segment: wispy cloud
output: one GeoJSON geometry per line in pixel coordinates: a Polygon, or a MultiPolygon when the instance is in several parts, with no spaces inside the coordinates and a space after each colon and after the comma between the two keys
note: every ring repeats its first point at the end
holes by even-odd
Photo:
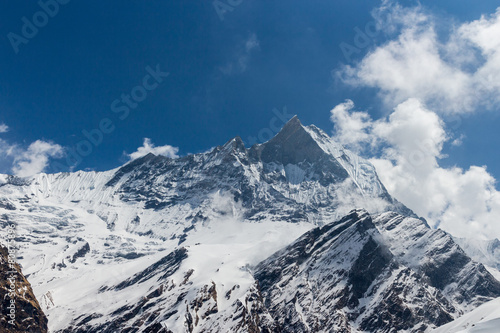
{"type": "Polygon", "coordinates": [[[8,132],[9,128],[6,124],[2,123],[0,123],[0,133],[4,133],[8,132]]]}
{"type": "Polygon", "coordinates": [[[249,38],[245,40],[238,46],[233,59],[218,69],[226,75],[230,75],[242,73],[246,71],[249,63],[251,59],[252,53],[260,49],[260,43],[255,33],[252,33],[249,38]]]}

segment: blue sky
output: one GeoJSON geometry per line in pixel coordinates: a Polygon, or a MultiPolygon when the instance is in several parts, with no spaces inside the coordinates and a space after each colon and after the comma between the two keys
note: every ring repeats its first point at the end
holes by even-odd
{"type": "MultiPolygon", "coordinates": [[[[339,105],[345,106],[336,116],[367,114],[371,121],[362,130],[373,139],[359,152],[369,159],[387,158],[387,147],[398,144],[378,132],[400,104],[409,98],[417,98],[425,109],[436,114],[445,132],[432,162],[450,173],[454,166],[460,167],[464,176],[471,166],[485,167],[494,187],[500,176],[500,158],[498,153],[499,103],[486,93],[480,96],[481,101],[463,101],[468,107],[448,107],[464,95],[458,86],[455,96],[446,90],[446,83],[477,71],[488,59],[478,45],[452,48],[449,43],[459,26],[480,21],[481,15],[492,20],[498,5],[497,1],[399,1],[257,1],[241,0],[201,1],[93,1],[43,0],[37,3],[30,1],[1,2],[0,96],[0,172],[21,174],[25,167],[52,172],[73,169],[105,170],[119,166],[129,160],[130,153],[150,150],[155,144],[158,152],[171,156],[205,151],[239,134],[249,144],[268,138],[288,115],[297,114],[304,124],[315,124],[329,133],[339,135],[341,129],[338,123],[335,132],[330,110],[339,105]],[[383,51],[399,38],[398,48],[406,47],[400,38],[414,24],[422,26],[412,36],[420,41],[426,33],[426,23],[410,21],[417,16],[430,21],[436,34],[434,43],[443,43],[436,52],[441,68],[430,74],[430,89],[417,80],[419,69],[410,73],[407,79],[410,83],[406,90],[391,86],[392,79],[376,73],[369,56],[383,51]],[[94,136],[95,143],[80,148],[85,154],[75,152],[82,141],[90,141],[83,132],[94,133],[98,129],[103,135],[94,136]],[[123,95],[135,93],[140,102],[123,100],[123,95]],[[35,33],[25,26],[27,21],[40,25],[35,33]],[[359,31],[368,33],[376,27],[367,39],[359,39],[359,31]],[[384,15],[402,19],[393,25],[384,15]],[[449,74],[451,78],[442,84],[434,82],[449,74]],[[39,14],[45,5],[52,15],[39,14]],[[353,107],[341,104],[352,99],[353,107]],[[374,146],[374,136],[382,143],[374,146]],[[435,97],[442,91],[446,98],[435,97]],[[467,55],[474,59],[462,60],[467,55]]],[[[435,67],[422,63],[422,71],[427,74],[435,67]]],[[[464,79],[464,86],[476,87],[476,81],[464,79]]]]}
{"type": "MultiPolygon", "coordinates": [[[[372,19],[370,13],[377,1],[289,1],[285,2],[243,1],[220,18],[211,1],[195,2],[160,1],[140,2],[89,1],[61,4],[58,13],[26,44],[20,44],[16,55],[7,37],[9,31],[21,35],[22,17],[32,18],[41,8],[37,3],[29,1],[2,2],[0,82],[0,120],[11,128],[1,138],[26,145],[38,139],[50,140],[65,147],[73,147],[84,138],[82,131],[97,128],[100,120],[108,117],[117,127],[75,168],[105,170],[123,163],[123,151],[133,152],[146,136],[158,145],[178,146],[181,154],[204,151],[238,134],[246,140],[268,126],[275,108],[299,115],[305,124],[314,123],[331,133],[329,110],[348,97],[369,110],[377,118],[386,113],[372,91],[355,89],[333,82],[330,72],[342,64],[358,60],[376,44],[384,42],[384,34],[378,34],[373,42],[350,59],[346,59],[339,46],[342,42],[354,45],[355,27],[363,29],[372,19]],[[146,72],[145,67],[158,65],[171,75],[122,122],[110,109],[111,102],[140,83],[146,72]],[[245,44],[254,35],[259,45],[246,53],[245,44]],[[244,70],[238,63],[241,57],[247,57],[244,70]],[[224,73],[222,68],[233,65],[232,72],[224,73]]],[[[461,148],[455,150],[447,163],[487,165],[495,176],[500,176],[500,165],[495,152],[496,113],[474,118],[475,125],[460,128],[468,136],[461,148]]],[[[440,1],[438,5],[424,1],[434,11],[457,20],[471,20],[495,11],[496,1],[483,1],[471,7],[469,2],[440,1]]]]}

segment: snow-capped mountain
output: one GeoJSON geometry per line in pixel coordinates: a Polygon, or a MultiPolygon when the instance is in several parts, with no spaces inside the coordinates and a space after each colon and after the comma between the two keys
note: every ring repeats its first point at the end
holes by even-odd
{"type": "Polygon", "coordinates": [[[391,196],[379,180],[374,167],[368,162],[344,148],[315,126],[303,126],[296,116],[269,142],[246,148],[239,136],[208,152],[174,159],[150,154],[110,171],[41,174],[29,180],[5,175],[0,177],[0,222],[16,224],[19,261],[47,317],[50,332],[384,332],[398,331],[417,332],[445,324],[485,302],[500,296],[500,284],[481,263],[475,261],[445,232],[431,229],[410,210],[391,196]]]}

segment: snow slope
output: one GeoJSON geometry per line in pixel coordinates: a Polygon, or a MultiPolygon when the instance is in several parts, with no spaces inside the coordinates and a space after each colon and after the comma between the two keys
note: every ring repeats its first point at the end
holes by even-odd
{"type": "Polygon", "coordinates": [[[498,333],[500,330],[500,297],[484,304],[467,314],[446,325],[430,331],[433,333],[498,333]]]}

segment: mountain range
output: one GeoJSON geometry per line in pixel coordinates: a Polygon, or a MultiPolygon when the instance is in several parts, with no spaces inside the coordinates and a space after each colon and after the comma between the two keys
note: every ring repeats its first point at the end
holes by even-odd
{"type": "Polygon", "coordinates": [[[173,332],[426,332],[440,327],[438,332],[457,332],[485,319],[473,312],[493,308],[500,297],[500,244],[499,240],[483,241],[454,238],[443,230],[430,228],[427,222],[391,195],[380,181],[373,164],[345,148],[316,126],[305,126],[294,116],[273,139],[247,148],[239,136],[207,152],[173,159],[149,154],[109,171],[42,174],[27,178],[0,174],[0,219],[4,240],[6,226],[15,225],[19,264],[36,297],[30,304],[37,314],[27,332],[44,332],[42,325],[48,325],[48,332],[173,332]]]}

